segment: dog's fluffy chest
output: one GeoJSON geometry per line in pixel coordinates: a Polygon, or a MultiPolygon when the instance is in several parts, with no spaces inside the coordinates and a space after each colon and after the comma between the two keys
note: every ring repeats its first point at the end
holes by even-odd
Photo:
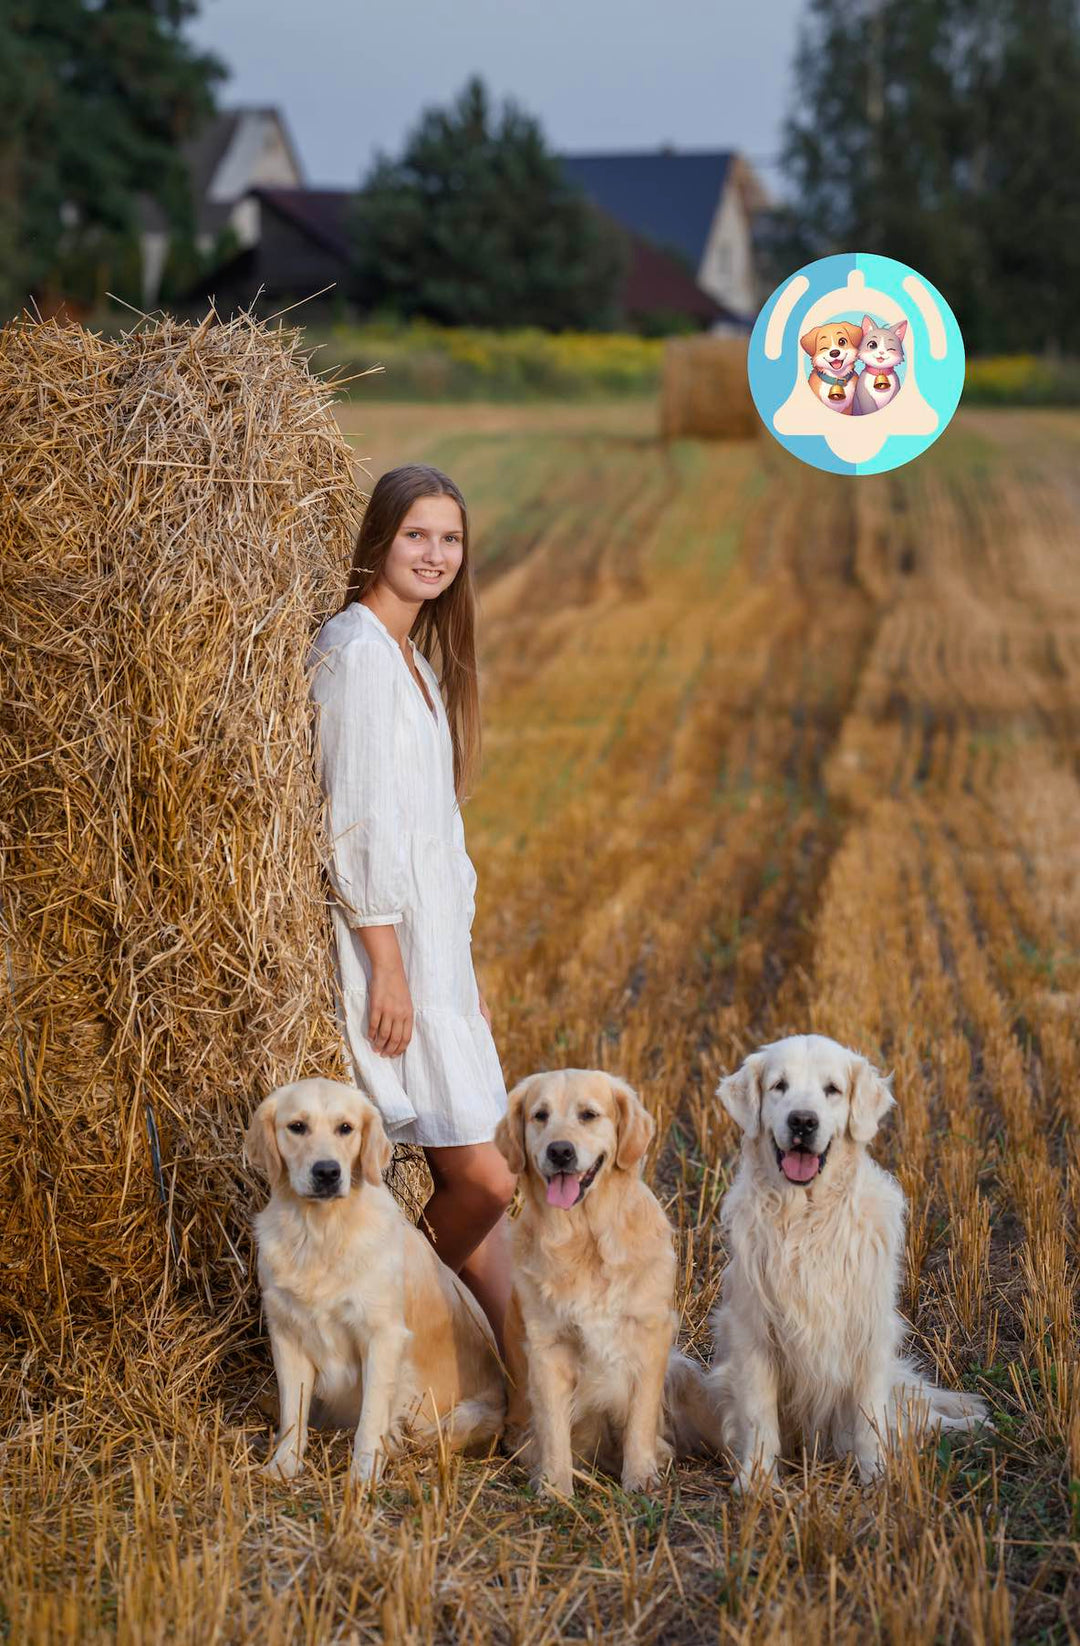
{"type": "Polygon", "coordinates": [[[265,1307],[302,1345],[320,1369],[352,1358],[370,1332],[379,1304],[374,1301],[391,1295],[392,1276],[401,1267],[401,1244],[380,1221],[359,1229],[324,1234],[304,1219],[267,1218],[262,1224],[256,1219],[259,1248],[259,1277],[265,1307]]]}
{"type": "MultiPolygon", "coordinates": [[[[850,1367],[868,1352],[892,1314],[898,1280],[896,1241],[881,1211],[882,1185],[888,1185],[889,1201],[894,1204],[899,1187],[881,1170],[864,1160],[848,1184],[825,1196],[761,1191],[751,1174],[743,1183],[726,1216],[734,1263],[724,1285],[746,1289],[767,1321],[772,1342],[784,1358],[783,1345],[796,1345],[803,1365],[813,1362],[820,1381],[845,1382],[850,1367]],[[871,1178],[878,1193],[868,1192],[871,1178]]],[[[902,1203],[898,1204],[895,1229],[902,1227],[902,1203]]]]}
{"type": "Polygon", "coordinates": [[[529,1288],[549,1327],[572,1339],[586,1357],[594,1354],[605,1360],[617,1353],[620,1339],[630,1325],[652,1325],[671,1311],[674,1282],[674,1255],[669,1238],[649,1256],[628,1260],[621,1245],[618,1229],[609,1229],[598,1238],[588,1234],[568,1244],[555,1261],[550,1250],[519,1258],[519,1281],[529,1288]]]}

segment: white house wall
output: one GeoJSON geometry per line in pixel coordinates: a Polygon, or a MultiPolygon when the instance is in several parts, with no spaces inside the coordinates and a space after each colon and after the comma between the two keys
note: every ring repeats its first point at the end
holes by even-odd
{"type": "Polygon", "coordinates": [[[753,315],[758,305],[749,220],[738,188],[729,177],[723,190],[714,215],[697,275],[697,283],[714,299],[739,315],[753,315]]]}
{"type": "Polygon", "coordinates": [[[144,231],[141,237],[142,259],[142,296],[144,305],[147,309],[153,304],[157,297],[168,252],[169,236],[166,231],[144,231]]]}
{"type": "Polygon", "coordinates": [[[235,202],[252,187],[302,187],[303,182],[277,120],[273,115],[249,112],[238,121],[233,137],[215,172],[207,192],[208,201],[221,204],[235,202]]]}

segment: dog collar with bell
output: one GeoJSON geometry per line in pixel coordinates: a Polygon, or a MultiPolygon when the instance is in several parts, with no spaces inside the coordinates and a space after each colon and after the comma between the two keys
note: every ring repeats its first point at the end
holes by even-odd
{"type": "Polygon", "coordinates": [[[855,374],[854,366],[842,377],[833,376],[824,371],[819,369],[818,375],[826,382],[833,385],[845,386],[855,374]]]}

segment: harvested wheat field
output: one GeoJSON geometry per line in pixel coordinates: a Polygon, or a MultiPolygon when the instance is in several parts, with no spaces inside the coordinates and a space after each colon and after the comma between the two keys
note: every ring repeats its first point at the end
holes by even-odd
{"type": "Polygon", "coordinates": [[[660,444],[654,407],[379,407],[370,422],[360,396],[341,421],[373,473],[411,458],[435,461],[459,481],[472,507],[481,600],[484,772],[464,820],[479,879],[473,948],[508,1083],[539,1067],[603,1065],[637,1085],[660,1124],[646,1168],[679,1233],[684,1345],[700,1353],[724,1257],[716,1213],[736,1157],[735,1129],[712,1096],[718,1076],[761,1040],[809,1027],[838,1037],[896,1071],[897,1109],[874,1148],[911,1197],[905,1307],[919,1354],[943,1382],[981,1390],[993,1405],[995,1435],[895,1456],[882,1483],[863,1491],[840,1464],[795,1467],[777,1499],[735,1501],[724,1464],[680,1465],[657,1500],[626,1496],[609,1480],[582,1481],[572,1507],[540,1502],[506,1460],[403,1460],[372,1499],[345,1493],[348,1438],[313,1436],[307,1477],[287,1488],[257,1475],[269,1428],[255,1405],[273,1379],[255,1294],[221,1326],[216,1292],[173,1278],[172,1327],[120,1364],[75,1343],[47,1364],[32,1344],[5,1372],[0,1615],[17,1642],[467,1641],[989,1642],[1080,1639],[1080,1384],[1075,1295],[1080,1217],[1080,900],[1080,499],[1075,482],[1080,418],[1071,413],[963,413],[926,457],[891,475],[854,481],[808,470],[765,441],[660,444]]]}

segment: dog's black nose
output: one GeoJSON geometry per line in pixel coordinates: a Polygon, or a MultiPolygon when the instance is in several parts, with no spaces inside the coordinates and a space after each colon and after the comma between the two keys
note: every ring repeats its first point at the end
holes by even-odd
{"type": "Polygon", "coordinates": [[[831,358],[838,358],[841,351],[837,349],[833,349],[829,351],[829,353],[831,358]]]}
{"type": "Polygon", "coordinates": [[[561,1173],[573,1168],[576,1160],[576,1149],[573,1143],[565,1141],[554,1141],[548,1145],[546,1153],[549,1164],[561,1173]]]}
{"type": "Polygon", "coordinates": [[[817,1131],[819,1122],[816,1114],[812,1111],[792,1111],[788,1118],[788,1125],[790,1134],[793,1141],[809,1142],[817,1131]]]}
{"type": "Polygon", "coordinates": [[[323,1160],[312,1163],[311,1176],[313,1187],[319,1190],[336,1188],[339,1184],[341,1179],[341,1168],[338,1162],[331,1160],[323,1160]]]}

